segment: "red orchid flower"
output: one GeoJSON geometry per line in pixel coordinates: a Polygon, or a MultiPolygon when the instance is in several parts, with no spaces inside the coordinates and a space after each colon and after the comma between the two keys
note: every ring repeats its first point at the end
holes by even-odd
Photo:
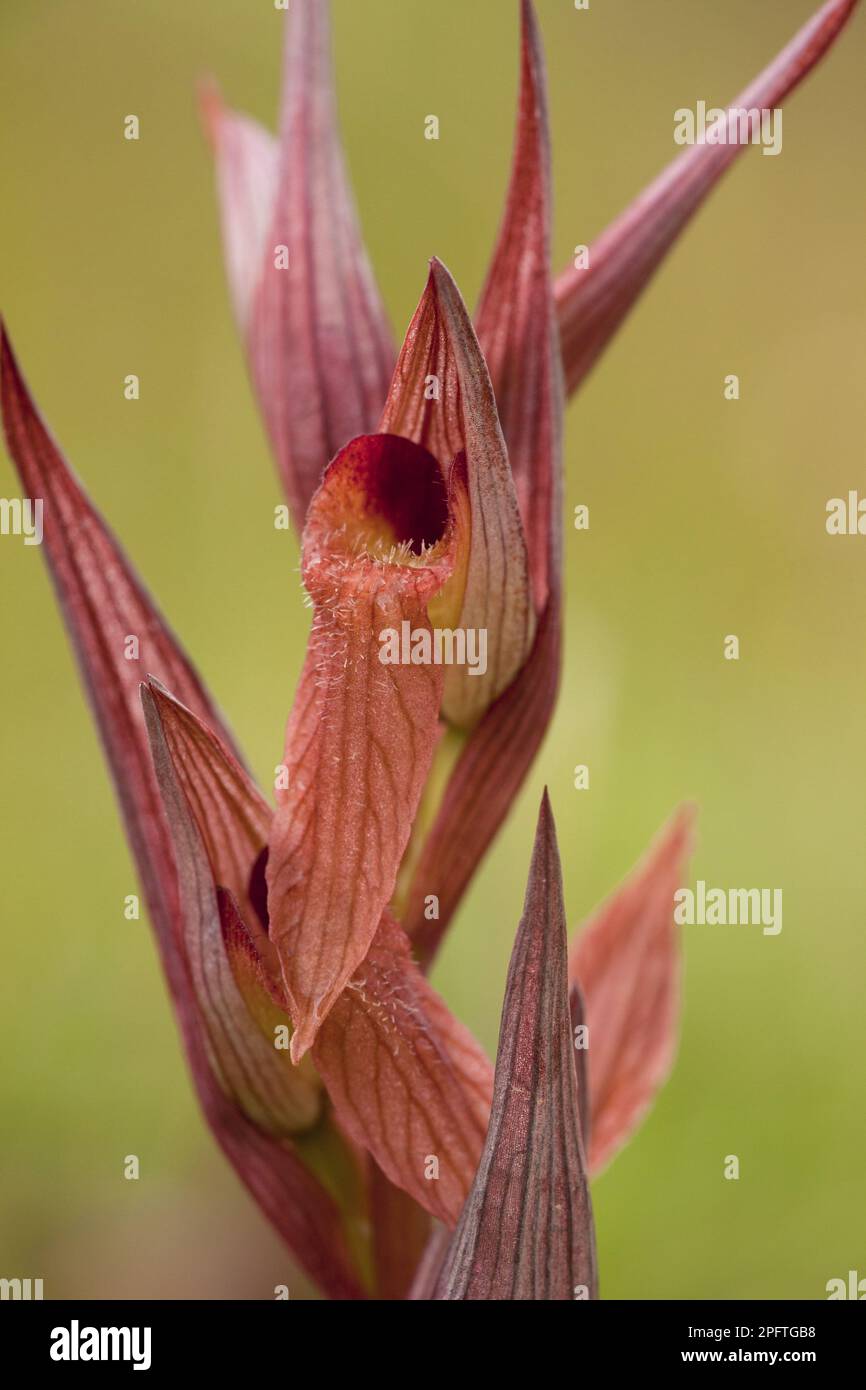
{"type": "MultiPolygon", "coordinates": [[[[0,382],[5,433],[28,496],[43,498],[46,554],[113,774],[200,1100],[224,1152],[312,1279],[332,1298],[415,1297],[594,1297],[595,1263],[587,1179],[629,1136],[667,1073],[675,1040],[677,969],[672,904],[690,845],[690,813],[678,814],[649,857],[578,936],[568,967],[552,814],[543,803],[525,911],[509,979],[497,1071],[423,976],[466,886],[525,777],[553,709],[559,666],[562,375],[577,385],[693,211],[736,152],[736,146],[694,147],[592,249],[590,270],[550,283],[548,140],[542,55],[531,3],[524,0],[520,111],[511,192],[475,328],[451,276],[436,260],[396,361],[359,235],[335,128],[325,3],[297,0],[288,32],[285,99],[279,142],[208,94],[206,108],[217,160],[230,283],[257,393],[303,542],[302,575],[314,612],[307,654],[288,725],[275,811],[254,785],[211,699],[41,421],[3,333],[0,382]],[[489,659],[482,674],[423,660],[384,664],[381,634],[408,628],[422,651],[437,632],[484,631],[489,659]],[[530,1250],[520,1213],[527,1200],[545,1215],[530,1250]],[[572,1046],[572,1026],[588,1027],[592,1061],[572,1046]],[[504,1242],[493,1249],[490,1224],[505,1210],[504,1242]],[[139,663],[125,659],[127,634],[139,636],[139,663]],[[438,802],[436,760],[452,769],[438,802]],[[528,1051],[514,1050],[516,1030],[526,1028],[528,1051]],[[457,1231],[449,1245],[430,1219],[457,1231]]],[[[856,3],[831,0],[752,90],[766,106],[780,101],[827,49],[856,3]]]]}

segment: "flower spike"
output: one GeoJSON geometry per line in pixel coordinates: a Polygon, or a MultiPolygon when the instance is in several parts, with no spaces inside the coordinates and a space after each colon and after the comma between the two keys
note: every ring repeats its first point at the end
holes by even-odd
{"type": "Polygon", "coordinates": [[[7,439],[27,497],[44,505],[41,540],[119,797],[198,1098],[220,1146],[304,1270],[332,1298],[567,1300],[598,1297],[589,1179],[629,1138],[666,1077],[675,1051],[680,965],[673,906],[692,841],[692,811],[681,809],[639,866],[591,918],[568,952],[556,831],[546,791],[541,804],[524,906],[509,969],[495,1072],[470,1032],[452,1016],[425,976],[466,886],[518,793],[553,712],[560,664],[563,388],[576,389],[696,210],[741,150],[742,121],[783,101],[834,43],[858,0],[829,0],[699,145],[679,157],[591,247],[589,268],[550,279],[551,176],[544,58],[532,0],[521,0],[520,90],[511,177],[500,229],[474,328],[453,278],[436,258],[398,359],[366,256],[340,147],[331,72],[328,0],[295,0],[287,28],[279,138],[225,107],[214,86],[201,95],[214,155],[230,291],[260,409],[303,542],[302,572],[314,619],[270,808],[249,775],[206,690],[43,424],[0,330],[0,402],[7,439]]]}

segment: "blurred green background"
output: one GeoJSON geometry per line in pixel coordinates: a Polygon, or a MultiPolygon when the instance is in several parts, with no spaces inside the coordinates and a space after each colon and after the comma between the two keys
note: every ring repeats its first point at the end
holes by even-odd
{"type": "MultiPolygon", "coordinates": [[[[746,155],[709,203],[567,414],[567,507],[590,505],[591,531],[566,535],[568,613],[564,683],[557,717],[523,796],[470,893],[435,975],[448,1000],[492,1050],[541,786],[549,783],[559,823],[569,917],[575,924],[612,889],[680,799],[700,803],[698,876],[713,884],[784,888],[784,931],[774,939],[753,928],[686,928],[685,1006],[679,1063],[642,1131],[594,1186],[603,1294],[621,1297],[823,1297],[826,1280],[866,1266],[864,1196],[864,862],[866,539],[826,536],[825,501],[864,485],[866,110],[862,100],[866,19],[859,13],[827,61],[785,108],[783,156],[746,155]],[[740,663],[721,658],[726,633],[740,635],[740,663]],[[591,766],[591,790],[573,790],[574,764],[591,766]],[[740,1156],[740,1182],[722,1179],[724,1155],[740,1156]],[[726,374],[740,374],[741,401],[722,398],[726,374]]],[[[4,0],[0,25],[6,78],[0,152],[4,181],[0,302],[29,381],[53,430],[179,632],[263,778],[276,763],[306,636],[294,538],[272,528],[279,490],[251,397],[224,285],[210,158],[196,123],[194,81],[215,72],[230,103],[274,124],[282,18],[267,0],[89,0],[88,5],[4,0]],[[141,401],[124,401],[123,377],[140,374],[141,401]],[[127,113],[141,117],[140,142],[121,138],[127,113]]],[[[146,922],[126,922],[122,903],[137,881],[38,549],[2,539],[3,955],[0,1025],[0,1275],[44,1277],[46,1297],[270,1297],[277,1281],[308,1297],[284,1252],[217,1152],[191,1095],[146,922]],[[141,1157],[141,1181],[123,1180],[125,1154],[141,1157]]],[[[509,0],[335,0],[335,43],[342,125],[366,235],[395,327],[402,332],[423,285],[427,257],[440,255],[474,303],[502,208],[517,86],[517,5],[509,0]],[[427,113],[441,119],[439,143],[422,138],[427,113]]],[[[558,262],[564,265],[671,156],[674,108],[729,100],[810,15],[813,0],[595,0],[586,14],[566,0],[538,0],[550,67],[558,262]]],[[[20,495],[4,454],[0,494],[20,495]]]]}

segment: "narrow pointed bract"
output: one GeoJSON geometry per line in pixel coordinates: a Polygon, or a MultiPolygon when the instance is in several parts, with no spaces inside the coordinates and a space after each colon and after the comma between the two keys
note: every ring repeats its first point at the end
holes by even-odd
{"type": "Polygon", "coordinates": [[[541,39],[531,0],[522,0],[522,45],[520,95],[511,177],[504,217],[476,315],[478,337],[491,376],[528,543],[536,611],[543,612],[552,588],[558,585],[561,566],[562,421],[563,395],[559,339],[551,279],[551,203],[550,148],[545,71],[541,39]]]}
{"type": "Polygon", "coordinates": [[[252,378],[292,513],[299,529],[328,462],[349,439],[374,429],[386,395],[394,361],[393,341],[362,240],[339,137],[331,66],[329,0],[295,0],[287,19],[278,153],[273,158],[261,128],[223,109],[212,97],[204,107],[216,156],[228,270],[234,305],[241,319],[252,378]],[[270,181],[270,207],[264,209],[270,181]]]}
{"type": "Polygon", "coordinates": [[[540,810],[524,908],[509,969],[500,1032],[490,1124],[476,1177],[437,1283],[434,1298],[452,1300],[571,1300],[598,1296],[593,1218],[580,1127],[580,1111],[568,1001],[566,929],[559,858],[552,813],[546,791],[540,810]]]}
{"type": "MultiPolygon", "coordinates": [[[[730,142],[694,144],[677,157],[591,245],[586,269],[568,268],[556,280],[556,294],[564,369],[569,393],[576,391],[667,254],[717,182],[746,146],[733,137],[730,142]]],[[[726,109],[747,111],[778,108],[829,50],[854,10],[859,0],[828,0],[771,63],[726,109]]],[[[724,126],[738,117],[725,116],[724,126]]]]}
{"type": "Polygon", "coordinates": [[[645,858],[579,932],[569,952],[569,975],[584,996],[589,1045],[587,1053],[592,1122],[589,1156],[591,1171],[598,1172],[631,1136],[669,1073],[676,1047],[680,967],[678,934],[674,921],[674,894],[681,885],[692,846],[693,811],[687,806],[673,817],[645,858]]]}

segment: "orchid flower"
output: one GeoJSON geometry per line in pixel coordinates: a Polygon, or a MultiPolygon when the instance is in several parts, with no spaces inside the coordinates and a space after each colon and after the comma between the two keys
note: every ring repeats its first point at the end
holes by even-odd
{"type": "MultiPolygon", "coordinates": [[[[425,978],[464,890],[524,781],[552,713],[558,678],[561,616],[561,443],[564,385],[575,390],[738,145],[690,148],[591,248],[589,269],[551,280],[549,143],[542,51],[531,0],[523,0],[521,86],[513,171],[502,226],[474,326],[450,272],[436,259],[398,355],[364,253],[337,134],[329,61],[328,6],[321,0],[296,0],[287,32],[284,102],[278,140],[207,92],[203,103],[216,161],[230,289],[257,396],[302,542],[302,575],[313,613],[307,652],[288,722],[274,808],[255,785],[216,706],[41,420],[4,332],[0,354],[0,396],[8,445],[29,496],[43,498],[45,551],[122,807],[199,1100],[227,1157],[310,1278],[331,1298],[594,1298],[597,1279],[588,1181],[632,1134],[670,1068],[676,1036],[678,972],[672,901],[691,847],[691,811],[677,813],[642,863],[588,922],[568,954],[553,813],[545,796],[507,989],[496,1069],[425,978]],[[483,673],[421,660],[382,662],[382,633],[408,630],[423,648],[436,632],[484,631],[489,656],[483,673]],[[139,662],[126,659],[127,634],[139,637],[139,662]],[[593,1039],[589,1054],[574,1046],[575,1028],[593,1039]]],[[[765,106],[779,103],[829,48],[857,0],[830,0],[740,101],[765,106]]]]}

